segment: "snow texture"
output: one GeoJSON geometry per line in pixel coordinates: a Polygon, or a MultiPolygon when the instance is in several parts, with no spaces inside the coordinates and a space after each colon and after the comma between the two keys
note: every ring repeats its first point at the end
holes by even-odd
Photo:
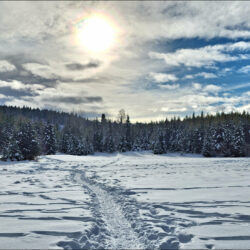
{"type": "Polygon", "coordinates": [[[42,156],[36,161],[10,162],[0,163],[0,236],[1,248],[7,249],[20,248],[31,249],[52,248],[75,249],[172,249],[176,248],[191,249],[247,249],[250,245],[250,209],[249,193],[250,163],[249,158],[205,158],[198,155],[181,155],[177,154],[157,155],[147,152],[128,152],[130,153],[111,154],[100,153],[92,156],[80,156],[60,155],[42,156]]]}

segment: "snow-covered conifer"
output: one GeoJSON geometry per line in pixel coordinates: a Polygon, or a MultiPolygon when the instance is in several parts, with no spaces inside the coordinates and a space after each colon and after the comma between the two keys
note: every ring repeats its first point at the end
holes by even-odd
{"type": "Polygon", "coordinates": [[[56,152],[56,140],[54,127],[53,125],[48,123],[45,127],[44,132],[44,150],[46,155],[55,154],[56,152]]]}
{"type": "Polygon", "coordinates": [[[22,125],[18,134],[18,145],[20,149],[23,156],[24,160],[34,160],[35,157],[39,155],[39,148],[38,143],[36,139],[36,135],[31,123],[29,122],[23,124],[22,125]]]}

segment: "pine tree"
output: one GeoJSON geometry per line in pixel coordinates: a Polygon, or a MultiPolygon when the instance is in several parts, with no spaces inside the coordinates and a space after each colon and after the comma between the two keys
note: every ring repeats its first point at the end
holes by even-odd
{"type": "Polygon", "coordinates": [[[164,149],[163,138],[162,134],[160,134],[154,145],[153,152],[155,154],[162,154],[164,153],[164,149]]]}
{"type": "Polygon", "coordinates": [[[108,126],[108,130],[106,138],[105,136],[104,148],[105,146],[105,151],[109,153],[112,153],[116,151],[113,135],[112,125],[110,121],[109,121],[108,126]]]}
{"type": "Polygon", "coordinates": [[[121,136],[120,139],[120,141],[118,145],[118,151],[122,152],[126,152],[127,150],[127,144],[126,137],[125,136],[121,136]]]}
{"type": "Polygon", "coordinates": [[[167,128],[165,129],[164,140],[164,150],[166,153],[169,149],[170,151],[170,144],[171,146],[170,139],[171,132],[169,128],[167,128]]]}
{"type": "Polygon", "coordinates": [[[18,145],[18,141],[17,134],[14,130],[13,133],[10,137],[8,142],[5,147],[3,153],[3,160],[7,160],[8,159],[12,161],[18,161],[23,160],[23,156],[20,149],[18,145]]]}
{"type": "Polygon", "coordinates": [[[3,154],[5,153],[6,155],[6,147],[10,146],[9,145],[10,138],[12,137],[13,133],[13,128],[12,130],[13,124],[11,124],[9,120],[8,120],[4,122],[1,132],[0,136],[1,142],[0,141],[1,145],[1,150],[3,154]]]}
{"type": "Polygon", "coordinates": [[[44,132],[44,141],[43,139],[44,146],[44,150],[46,155],[55,154],[56,152],[56,139],[55,134],[54,127],[53,125],[48,123],[45,127],[44,132]]]}
{"type": "Polygon", "coordinates": [[[134,142],[132,147],[132,151],[141,151],[142,149],[142,143],[143,143],[140,137],[138,135],[134,142]]]}
{"type": "Polygon", "coordinates": [[[22,124],[21,128],[18,134],[19,142],[18,140],[18,145],[21,151],[24,160],[34,160],[37,155],[38,157],[39,153],[39,149],[38,144],[36,139],[36,135],[34,130],[30,122],[28,122],[23,124],[22,124]]]}
{"type": "Polygon", "coordinates": [[[110,136],[106,138],[106,151],[109,153],[111,153],[115,152],[115,146],[114,141],[112,136],[110,134],[110,136]]]}
{"type": "Polygon", "coordinates": [[[69,154],[73,155],[77,155],[77,149],[80,142],[80,141],[77,137],[76,135],[72,135],[71,137],[70,144],[69,154]]]}
{"type": "Polygon", "coordinates": [[[201,153],[202,151],[203,156],[208,157],[214,156],[214,146],[212,142],[212,129],[209,129],[206,134],[204,140],[201,153]]]}
{"type": "Polygon", "coordinates": [[[24,158],[20,149],[18,145],[18,142],[15,135],[14,135],[10,143],[9,152],[9,159],[12,161],[19,161],[24,159],[24,158]]]}
{"type": "Polygon", "coordinates": [[[95,130],[93,137],[93,141],[94,151],[98,152],[102,152],[103,150],[103,136],[101,132],[97,130],[96,132],[95,130]]]}
{"type": "Polygon", "coordinates": [[[233,139],[234,129],[231,123],[228,123],[224,125],[224,129],[223,138],[224,144],[222,152],[223,152],[223,156],[229,157],[232,156],[233,146],[233,139]]]}
{"type": "Polygon", "coordinates": [[[232,147],[233,145],[232,152],[232,156],[237,157],[244,156],[244,144],[245,146],[244,137],[244,133],[243,128],[242,126],[238,126],[235,128],[235,132],[233,136],[233,140],[232,147]]]}
{"type": "Polygon", "coordinates": [[[87,155],[86,143],[84,139],[83,138],[79,138],[77,141],[77,144],[75,150],[75,154],[78,155],[87,155]]]}
{"type": "Polygon", "coordinates": [[[131,128],[130,119],[128,115],[127,114],[126,125],[126,134],[125,138],[126,142],[126,151],[130,151],[132,147],[131,132],[131,128]]]}
{"type": "Polygon", "coordinates": [[[95,153],[94,152],[94,147],[92,143],[90,142],[88,136],[86,139],[86,153],[87,155],[95,153]]]}
{"type": "Polygon", "coordinates": [[[204,138],[202,137],[204,137],[203,132],[201,128],[195,128],[193,131],[191,138],[189,138],[189,139],[191,143],[190,147],[192,148],[189,152],[200,154],[202,150],[203,142],[204,138]]]}
{"type": "Polygon", "coordinates": [[[70,152],[72,147],[71,134],[69,131],[64,131],[63,134],[61,144],[61,149],[62,153],[65,153],[66,154],[70,152]]]}
{"type": "Polygon", "coordinates": [[[214,145],[214,148],[216,155],[223,155],[223,151],[225,147],[224,134],[224,129],[221,125],[220,123],[217,127],[214,127],[214,132],[212,136],[213,141],[214,145]]]}
{"type": "Polygon", "coordinates": [[[10,159],[10,143],[9,142],[5,142],[5,146],[3,147],[1,160],[6,161],[10,159]]]}

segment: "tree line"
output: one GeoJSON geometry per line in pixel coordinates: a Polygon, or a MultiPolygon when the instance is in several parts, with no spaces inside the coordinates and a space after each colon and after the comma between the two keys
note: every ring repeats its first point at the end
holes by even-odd
{"type": "Polygon", "coordinates": [[[250,114],[246,112],[218,113],[215,115],[203,114],[187,116],[183,119],[176,117],[159,122],[141,123],[131,123],[129,115],[125,114],[125,110],[120,110],[116,121],[109,120],[103,113],[100,119],[90,120],[77,114],[37,109],[2,106],[0,106],[0,152],[2,160],[33,160],[39,155],[43,155],[54,154],[58,152],[75,155],[87,155],[96,152],[105,152],[109,153],[118,152],[150,150],[155,154],[161,154],[169,152],[178,152],[202,154],[207,157],[221,156],[230,157],[250,156],[250,114]]]}

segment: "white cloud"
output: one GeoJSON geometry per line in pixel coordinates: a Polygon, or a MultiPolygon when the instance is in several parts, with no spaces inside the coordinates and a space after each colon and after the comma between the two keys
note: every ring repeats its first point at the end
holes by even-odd
{"type": "Polygon", "coordinates": [[[5,60],[0,60],[0,72],[5,72],[12,71],[16,69],[15,65],[12,64],[5,60]]]}
{"type": "Polygon", "coordinates": [[[234,68],[232,67],[228,67],[224,68],[220,70],[219,69],[218,76],[224,76],[229,74],[233,72],[234,70],[234,68]]]}
{"type": "Polygon", "coordinates": [[[248,50],[250,49],[250,44],[249,42],[239,41],[241,42],[237,42],[233,44],[232,44],[226,48],[228,51],[241,50],[243,51],[248,50]]]}
{"type": "Polygon", "coordinates": [[[94,12],[100,12],[109,13],[125,29],[128,40],[134,37],[145,40],[164,37],[173,39],[184,38],[192,38],[196,37],[203,38],[223,37],[236,38],[242,37],[249,38],[250,16],[249,18],[250,5],[246,2],[155,2],[136,2],[132,4],[129,2],[99,2],[95,3],[83,1],[78,3],[62,2],[47,2],[31,3],[27,2],[13,3],[1,3],[1,23],[0,34],[7,30],[9,32],[4,32],[4,36],[9,38],[16,37],[46,37],[47,34],[52,35],[56,32],[65,33],[73,22],[83,16],[82,12],[88,15],[94,12]],[[19,25],[17,30],[16,26],[17,22],[19,25]]]}
{"type": "Polygon", "coordinates": [[[10,82],[0,80],[0,88],[3,87],[7,87],[14,90],[25,91],[30,91],[37,92],[45,89],[45,86],[38,84],[25,84],[19,81],[15,80],[14,80],[10,82]]]}
{"type": "Polygon", "coordinates": [[[246,65],[248,66],[245,66],[239,69],[238,71],[242,73],[245,73],[246,74],[250,72],[250,65],[246,65]]]}
{"type": "Polygon", "coordinates": [[[167,82],[172,81],[176,81],[179,79],[173,74],[160,73],[150,72],[149,75],[150,79],[151,79],[156,82],[159,83],[167,82]]]}
{"type": "Polygon", "coordinates": [[[207,92],[209,92],[214,93],[212,92],[216,93],[220,91],[221,89],[222,88],[216,85],[210,84],[208,85],[206,85],[203,90],[207,92]]]}
{"type": "Polygon", "coordinates": [[[178,88],[181,86],[179,84],[175,84],[169,85],[171,84],[167,84],[165,85],[159,85],[160,88],[164,89],[173,90],[178,88]]]}
{"type": "Polygon", "coordinates": [[[186,79],[191,79],[195,78],[195,75],[191,75],[189,74],[188,75],[184,75],[186,76],[182,78],[186,79]]]}
{"type": "Polygon", "coordinates": [[[25,69],[35,75],[37,75],[44,78],[56,78],[57,76],[53,73],[52,69],[49,65],[45,65],[37,63],[27,63],[22,65],[25,69]]]}
{"type": "Polygon", "coordinates": [[[239,89],[244,88],[250,87],[250,82],[248,83],[236,84],[232,86],[226,87],[224,90],[228,91],[235,90],[239,89]]]}
{"type": "Polygon", "coordinates": [[[232,55],[228,53],[229,51],[240,50],[238,51],[245,50],[250,50],[250,42],[236,42],[238,43],[218,44],[220,45],[207,46],[199,48],[193,49],[179,49],[174,52],[170,53],[149,52],[149,57],[155,59],[163,59],[168,66],[179,66],[184,65],[188,67],[203,67],[212,66],[218,62],[226,62],[240,60],[249,59],[249,56],[243,55],[232,55]]]}
{"type": "Polygon", "coordinates": [[[203,77],[205,79],[213,78],[217,78],[217,75],[213,73],[205,72],[201,72],[196,74],[191,75],[187,75],[183,78],[186,79],[192,79],[198,77],[203,77]]]}
{"type": "Polygon", "coordinates": [[[191,85],[195,88],[193,89],[200,90],[202,87],[203,86],[199,83],[194,83],[191,85]]]}
{"type": "Polygon", "coordinates": [[[171,109],[168,107],[163,107],[162,106],[161,111],[166,112],[183,112],[187,111],[187,108],[183,107],[184,108],[171,108],[171,109]]]}

